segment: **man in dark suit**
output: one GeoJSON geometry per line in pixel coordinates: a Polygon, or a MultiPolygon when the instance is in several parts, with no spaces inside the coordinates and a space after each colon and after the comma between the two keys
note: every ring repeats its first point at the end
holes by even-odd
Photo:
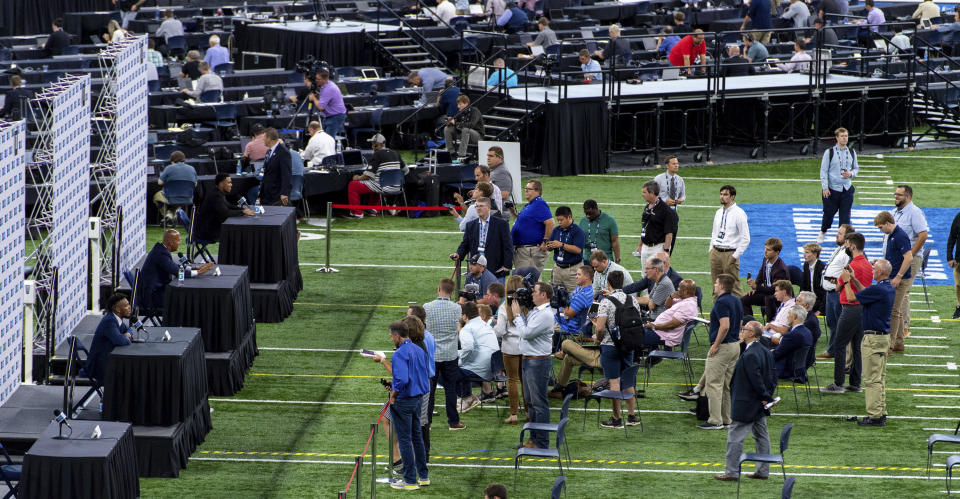
{"type": "MultiPolygon", "coordinates": [[[[756,443],[756,452],[768,454],[770,450],[769,436],[766,424],[766,417],[770,411],[763,406],[773,401],[773,393],[777,384],[773,355],[757,341],[762,335],[761,324],[754,321],[749,323],[740,330],[740,340],[747,345],[736,363],[731,381],[732,403],[732,422],[729,427],[726,450],[726,466],[725,473],[716,475],[715,479],[723,481],[737,481],[739,472],[738,464],[747,432],[751,430],[756,443]]],[[[767,479],[769,471],[769,464],[758,464],[756,473],[748,474],[748,478],[767,479]]]]}
{"type": "Polygon", "coordinates": [[[18,75],[13,75],[9,78],[12,89],[6,93],[4,104],[1,115],[12,120],[18,120],[26,117],[22,115],[21,104],[21,100],[32,99],[34,96],[34,91],[22,87],[22,78],[18,75]]]}
{"type": "Polygon", "coordinates": [[[722,72],[725,77],[744,76],[752,75],[756,73],[756,67],[749,65],[750,61],[740,55],[740,47],[737,45],[730,45],[728,48],[728,58],[723,61],[722,72]]]}
{"type": "Polygon", "coordinates": [[[118,294],[114,294],[107,300],[107,312],[102,318],[95,331],[93,340],[90,346],[84,370],[87,375],[93,379],[100,386],[105,386],[110,352],[117,346],[125,346],[131,344],[131,336],[128,326],[122,321],[131,315],[131,305],[125,296],[118,294]]]}
{"type": "Polygon", "coordinates": [[[788,331],[780,337],[775,336],[770,340],[777,346],[773,351],[778,379],[798,379],[805,382],[806,376],[806,357],[801,365],[795,365],[794,358],[799,350],[805,347],[809,349],[812,345],[812,334],[804,324],[807,314],[806,309],[800,305],[793,305],[788,312],[788,331]]]}
{"type": "Polygon", "coordinates": [[[52,32],[44,46],[44,50],[47,56],[63,55],[63,51],[71,45],[71,39],[69,34],[63,30],[64,22],[63,18],[58,18],[53,21],[52,28],[52,32]]]}
{"type": "MultiPolygon", "coordinates": [[[[137,299],[138,306],[146,311],[163,314],[164,308],[164,297],[166,286],[172,281],[172,276],[178,274],[180,267],[172,258],[172,253],[178,250],[181,239],[179,232],[171,228],[164,233],[162,242],[157,242],[148,254],[140,272],[137,299]]],[[[207,272],[213,267],[214,263],[206,263],[194,270],[185,270],[184,277],[194,277],[207,272]]]]}
{"type": "Polygon", "coordinates": [[[820,315],[824,315],[825,311],[825,303],[826,291],[822,285],[822,277],[825,265],[819,258],[821,250],[820,244],[814,243],[808,243],[803,246],[804,253],[803,277],[800,287],[801,291],[810,291],[814,292],[816,299],[813,309],[820,315]]]}
{"type": "Polygon", "coordinates": [[[255,212],[246,208],[241,209],[228,202],[225,195],[230,193],[232,189],[232,180],[228,173],[220,173],[215,177],[216,189],[205,198],[196,217],[193,235],[196,239],[203,241],[218,242],[222,223],[229,217],[248,215],[253,216],[255,212]]]}
{"type": "Polygon", "coordinates": [[[477,219],[469,222],[466,226],[462,240],[456,252],[449,255],[453,261],[466,259],[467,255],[482,254],[486,257],[488,269],[502,281],[508,275],[513,263],[513,246],[508,222],[502,218],[490,216],[491,208],[491,202],[490,198],[480,197],[476,202],[477,219]]]}
{"type": "Polygon", "coordinates": [[[786,265],[779,256],[783,243],[777,238],[769,238],[764,245],[764,259],[757,274],[757,279],[748,279],[748,285],[753,289],[742,297],[741,301],[745,315],[752,315],[752,305],[763,306],[762,310],[768,322],[772,321],[776,313],[778,302],[774,296],[775,290],[775,282],[779,280],[790,280],[790,274],[786,265]]]}
{"type": "Polygon", "coordinates": [[[288,205],[291,191],[291,180],[292,172],[291,157],[287,147],[280,141],[278,131],[272,127],[266,129],[264,133],[264,143],[268,149],[265,156],[259,198],[263,205],[288,205]]]}
{"type": "Polygon", "coordinates": [[[807,356],[806,367],[808,368],[813,365],[816,359],[816,346],[821,335],[820,323],[818,315],[813,308],[816,301],[816,297],[814,293],[810,291],[802,291],[796,298],[795,303],[804,307],[807,311],[806,319],[803,324],[811,334],[811,347],[807,356]]]}

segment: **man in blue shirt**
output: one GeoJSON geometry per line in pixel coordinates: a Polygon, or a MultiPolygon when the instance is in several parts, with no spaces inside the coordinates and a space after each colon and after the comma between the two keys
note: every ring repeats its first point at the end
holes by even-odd
{"type": "Polygon", "coordinates": [[[400,320],[389,325],[391,339],[396,347],[391,363],[392,381],[390,401],[391,407],[391,419],[395,429],[403,465],[403,479],[391,482],[391,488],[405,490],[416,490],[422,485],[429,485],[427,462],[421,427],[421,407],[423,397],[430,389],[428,354],[426,350],[410,341],[408,327],[400,320]]]}
{"type": "MultiPolygon", "coordinates": [[[[771,30],[770,0],[751,0],[745,17],[740,28],[741,31],[747,29],[747,25],[751,23],[751,29],[756,30],[771,30]]],[[[764,43],[769,43],[771,34],[770,31],[761,31],[753,34],[754,39],[764,43]]]]}
{"type": "Polygon", "coordinates": [[[839,210],[840,219],[839,224],[850,224],[850,215],[854,197],[855,188],[852,183],[852,178],[856,177],[859,170],[856,154],[852,149],[847,147],[848,139],[848,131],[844,128],[838,128],[835,132],[836,142],[835,146],[825,151],[821,162],[820,177],[822,191],[823,211],[820,233],[816,242],[823,243],[826,232],[832,225],[834,216],[839,210]]]}
{"type": "Polygon", "coordinates": [[[594,269],[587,265],[581,265],[576,272],[576,280],[577,286],[570,296],[570,303],[568,307],[556,310],[556,319],[558,334],[554,334],[554,350],[556,352],[561,335],[592,336],[592,324],[587,320],[587,314],[593,302],[593,281],[594,269]]]}
{"type": "Polygon", "coordinates": [[[738,343],[743,314],[743,309],[739,299],[731,293],[736,281],[730,274],[720,274],[714,284],[714,295],[717,296],[710,314],[709,339],[711,343],[704,370],[704,392],[708,399],[710,415],[706,423],[698,425],[699,429],[718,430],[731,424],[731,411],[730,382],[740,351],[738,343]]]}
{"type": "Polygon", "coordinates": [[[441,70],[437,68],[424,68],[411,72],[408,76],[408,83],[414,86],[421,86],[421,105],[429,104],[426,100],[428,93],[441,90],[445,87],[447,79],[452,77],[441,70]]]}
{"type": "Polygon", "coordinates": [[[529,18],[525,12],[522,9],[518,8],[515,2],[512,1],[507,3],[505,11],[497,20],[497,26],[503,27],[507,33],[515,33],[523,30],[529,22],[529,18]]]}
{"type": "Polygon", "coordinates": [[[904,316],[897,306],[902,304],[903,300],[908,297],[912,281],[911,265],[914,258],[909,237],[903,229],[896,225],[893,215],[889,212],[884,211],[877,214],[873,224],[885,234],[883,242],[884,257],[896,273],[890,280],[890,284],[895,290],[894,307],[890,319],[892,323],[891,329],[890,346],[896,351],[904,351],[904,330],[908,328],[904,321],[904,316]]]}
{"type": "MultiPolygon", "coordinates": [[[[173,197],[176,202],[181,202],[169,189],[169,183],[178,181],[191,182],[195,188],[198,180],[197,173],[193,166],[185,163],[185,154],[179,150],[171,152],[170,159],[170,164],[163,169],[158,180],[158,184],[162,188],[153,196],[153,201],[159,204],[161,213],[168,224],[175,225],[174,212],[168,206],[172,203],[168,200],[173,197]]],[[[192,193],[190,199],[192,202],[192,193]]]]}
{"type": "Polygon", "coordinates": [[[681,37],[675,35],[673,27],[668,25],[669,26],[664,26],[661,33],[663,36],[659,38],[658,52],[661,57],[667,56],[670,52],[675,44],[681,40],[681,37]]]}
{"type": "MultiPolygon", "coordinates": [[[[914,258],[911,262],[911,276],[901,278],[909,282],[907,293],[895,303],[891,318],[891,336],[892,352],[903,352],[902,343],[897,344],[897,338],[909,336],[910,310],[909,291],[913,284],[915,277],[920,273],[922,265],[922,255],[920,254],[927,239],[929,229],[923,211],[912,202],[913,189],[908,185],[902,184],[897,186],[895,193],[895,208],[890,210],[898,227],[902,228],[909,238],[912,245],[911,249],[914,258]]],[[[896,287],[900,284],[891,279],[891,284],[896,287]]],[[[896,273],[896,268],[891,271],[896,273]]]]}
{"type": "Polygon", "coordinates": [[[577,285],[577,270],[583,262],[583,250],[586,238],[584,231],[578,225],[573,223],[572,209],[567,206],[559,206],[555,213],[557,225],[553,230],[546,245],[547,250],[553,250],[554,254],[553,258],[555,263],[552,273],[551,284],[562,284],[570,293],[577,285]]]}
{"type": "Polygon", "coordinates": [[[458,114],[459,110],[457,104],[457,99],[460,95],[460,91],[459,87],[453,84],[453,80],[446,80],[445,87],[442,91],[439,97],[438,105],[448,118],[453,118],[458,114]]]}
{"type": "Polygon", "coordinates": [[[547,237],[553,233],[555,224],[548,205],[542,198],[542,184],[539,180],[531,179],[524,187],[524,196],[528,204],[519,213],[511,231],[514,249],[514,268],[533,267],[541,274],[545,265],[547,246],[546,248],[547,237]]]}
{"type": "Polygon", "coordinates": [[[592,59],[588,50],[586,49],[581,49],[578,56],[578,59],[580,63],[581,71],[583,71],[583,80],[588,83],[598,82],[597,83],[602,82],[602,69],[597,61],[592,59]]]}
{"type": "Polygon", "coordinates": [[[802,359],[799,365],[795,364],[794,359],[798,351],[805,347],[809,348],[813,345],[812,333],[806,326],[807,310],[802,305],[796,304],[789,308],[787,313],[788,329],[782,336],[778,333],[773,333],[769,340],[776,346],[773,352],[778,378],[806,380],[806,358],[802,359]]]}
{"type": "Polygon", "coordinates": [[[941,45],[947,54],[954,55],[953,50],[954,45],[958,42],[960,42],[960,10],[954,10],[954,22],[935,27],[936,29],[941,35],[941,45]]]}
{"type": "Polygon", "coordinates": [[[518,78],[514,71],[508,68],[505,68],[505,61],[501,58],[497,58],[493,63],[494,68],[502,68],[493,70],[486,84],[488,87],[492,87],[500,85],[502,80],[506,80],[505,86],[508,88],[518,87],[518,78]]]}
{"type": "Polygon", "coordinates": [[[216,72],[219,65],[229,63],[230,61],[230,54],[228,50],[220,45],[220,37],[217,35],[211,35],[209,39],[209,47],[206,52],[204,57],[204,61],[208,62],[212,71],[216,72]]]}
{"type": "MultiPolygon", "coordinates": [[[[885,426],[887,414],[885,403],[885,371],[888,352],[891,340],[889,336],[891,323],[890,319],[896,293],[889,278],[892,268],[890,262],[882,258],[875,261],[873,271],[874,284],[866,288],[854,276],[853,285],[856,290],[855,296],[863,307],[861,321],[864,333],[861,345],[863,373],[863,388],[868,416],[856,421],[860,426],[885,426]]],[[[845,291],[849,294],[854,294],[849,285],[845,291]]]]}
{"type": "MultiPolygon", "coordinates": [[[[164,304],[166,287],[179,272],[180,266],[172,260],[172,253],[177,252],[181,241],[181,237],[178,231],[173,229],[167,229],[163,235],[162,242],[156,243],[147,256],[141,268],[137,293],[136,302],[139,309],[158,315],[164,315],[164,304]]],[[[185,279],[206,273],[215,266],[213,262],[208,262],[195,269],[184,268],[185,279]]]]}

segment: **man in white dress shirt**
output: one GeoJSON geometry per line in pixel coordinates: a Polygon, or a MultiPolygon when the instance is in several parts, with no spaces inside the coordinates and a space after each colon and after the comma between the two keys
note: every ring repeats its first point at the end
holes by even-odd
{"type": "Polygon", "coordinates": [[[720,190],[720,202],[722,206],[715,214],[709,249],[709,258],[712,282],[716,282],[716,278],[722,274],[728,274],[734,277],[736,282],[731,291],[735,296],[740,297],[743,293],[739,278],[739,259],[750,244],[750,236],[747,216],[743,209],[735,204],[736,190],[732,185],[723,185],[720,190]]]}

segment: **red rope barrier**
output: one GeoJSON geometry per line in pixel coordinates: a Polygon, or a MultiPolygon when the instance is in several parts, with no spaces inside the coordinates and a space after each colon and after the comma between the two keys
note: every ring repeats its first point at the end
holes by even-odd
{"type": "MultiPolygon", "coordinates": [[[[360,205],[338,204],[333,204],[331,208],[338,209],[363,210],[397,210],[420,211],[449,211],[448,208],[440,206],[393,206],[371,205],[360,205]]],[[[454,206],[456,210],[461,210],[462,208],[454,206]]]]}
{"type": "MultiPolygon", "coordinates": [[[[363,450],[360,456],[360,462],[365,457],[374,434],[375,428],[371,428],[370,434],[363,450]]],[[[344,492],[349,492],[352,483],[357,474],[359,462],[355,464],[355,465],[352,473],[344,492]]],[[[387,402],[381,410],[375,424],[379,425],[379,424],[383,418],[386,411],[389,407],[389,402],[387,402]]]]}

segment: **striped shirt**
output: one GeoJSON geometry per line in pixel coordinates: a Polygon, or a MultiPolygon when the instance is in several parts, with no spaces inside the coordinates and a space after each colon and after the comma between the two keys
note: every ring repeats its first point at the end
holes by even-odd
{"type": "Polygon", "coordinates": [[[462,308],[447,297],[440,297],[423,305],[426,312],[426,329],[432,333],[436,341],[436,351],[435,358],[436,362],[444,362],[458,359],[458,327],[462,308]]]}

